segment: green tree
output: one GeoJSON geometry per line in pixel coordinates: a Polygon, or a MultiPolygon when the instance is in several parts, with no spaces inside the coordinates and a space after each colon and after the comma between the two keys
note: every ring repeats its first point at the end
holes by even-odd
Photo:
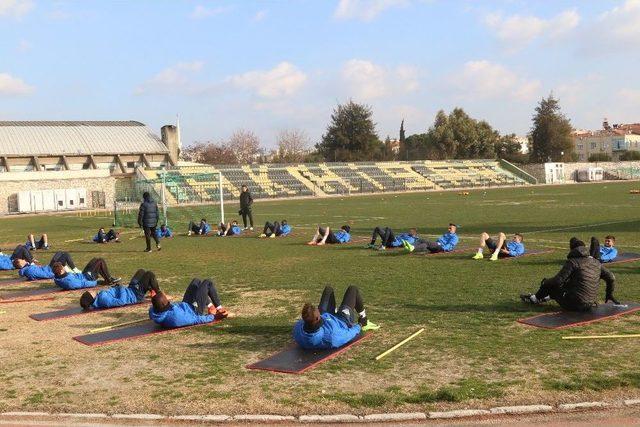
{"type": "Polygon", "coordinates": [[[624,153],[620,156],[620,160],[623,161],[635,161],[640,160],[640,152],[635,150],[629,150],[624,153]]]}
{"type": "Polygon", "coordinates": [[[372,119],[372,111],[370,107],[365,105],[356,103],[351,100],[346,104],[337,106],[332,113],[331,121],[320,143],[316,145],[317,151],[328,161],[343,161],[376,160],[384,157],[384,145],[379,139],[375,129],[375,124],[372,119]]]}
{"type": "Polygon", "coordinates": [[[606,153],[593,153],[588,157],[588,161],[591,162],[607,162],[612,160],[610,155],[606,153]]]}
{"type": "Polygon", "coordinates": [[[533,118],[533,125],[530,132],[531,146],[531,161],[541,163],[551,161],[555,162],[562,161],[570,161],[574,152],[573,143],[571,135],[572,129],[570,122],[561,111],[558,100],[551,93],[548,98],[543,98],[535,110],[535,114],[533,118]]]}

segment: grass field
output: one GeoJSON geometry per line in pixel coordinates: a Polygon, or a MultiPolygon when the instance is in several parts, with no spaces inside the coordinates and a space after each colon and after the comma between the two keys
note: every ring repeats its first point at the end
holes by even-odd
{"type": "MultiPolygon", "coordinates": [[[[560,338],[567,334],[640,333],[638,314],[563,331],[539,330],[516,323],[516,319],[558,308],[553,304],[543,307],[524,306],[517,297],[521,291],[534,291],[542,278],[555,274],[566,255],[569,237],[614,234],[621,250],[640,252],[640,196],[628,194],[638,183],[609,183],[474,191],[466,197],[450,192],[283,201],[258,203],[253,210],[258,223],[286,217],[294,227],[294,236],[281,239],[177,237],[164,243],[162,252],[143,253],[144,241],[137,229],[125,229],[122,244],[99,245],[65,240],[89,238],[100,225],[109,226],[107,217],[39,216],[0,220],[3,249],[22,241],[28,231],[47,231],[55,248],[70,251],[79,265],[96,256],[106,257],[114,273],[127,278],[139,267],[155,271],[167,293],[179,298],[192,277],[214,277],[224,303],[238,316],[221,324],[92,348],[75,343],[71,337],[101,326],[144,318],[147,308],[142,306],[43,323],[34,322],[27,315],[76,304],[78,295],[59,297],[54,301],[0,305],[0,406],[0,410],[42,410],[80,412],[146,412],[172,414],[259,412],[285,414],[339,412],[362,413],[385,410],[427,410],[439,408],[549,402],[639,395],[640,382],[638,340],[566,342],[560,338]],[[383,327],[371,338],[342,355],[301,376],[245,370],[244,366],[277,351],[290,342],[291,328],[304,301],[317,301],[325,284],[331,284],[340,295],[349,284],[357,284],[363,290],[370,319],[383,327]],[[476,247],[479,232],[522,232],[528,248],[553,248],[554,253],[498,262],[470,260],[472,252],[428,257],[364,250],[364,239],[375,225],[388,225],[399,231],[415,226],[423,236],[441,235],[450,220],[460,224],[461,245],[476,247]],[[304,246],[317,223],[350,224],[359,243],[321,248],[304,246]],[[376,355],[423,326],[426,332],[379,363],[372,360],[376,355]]],[[[623,301],[640,301],[640,262],[611,266],[617,278],[616,296],[623,301]]],[[[182,219],[202,214],[187,210],[173,213],[182,219]]],[[[52,251],[36,255],[47,262],[52,251]]]]}

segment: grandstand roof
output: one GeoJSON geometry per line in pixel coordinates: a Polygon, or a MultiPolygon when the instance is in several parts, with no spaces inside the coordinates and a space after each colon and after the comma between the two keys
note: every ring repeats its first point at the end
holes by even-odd
{"type": "Polygon", "coordinates": [[[0,155],[7,156],[86,155],[140,153],[165,153],[169,151],[164,143],[144,124],[136,121],[0,121],[0,155]]]}

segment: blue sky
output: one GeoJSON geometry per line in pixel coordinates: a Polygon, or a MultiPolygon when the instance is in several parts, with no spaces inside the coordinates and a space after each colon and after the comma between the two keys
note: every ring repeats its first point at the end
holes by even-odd
{"type": "Polygon", "coordinates": [[[474,117],[485,119],[502,132],[527,133],[536,102],[551,91],[560,98],[562,108],[576,128],[598,128],[605,116],[613,123],[640,122],[640,0],[527,1],[511,0],[480,1],[430,0],[234,0],[146,0],[124,1],[93,0],[71,1],[0,0],[0,120],[140,120],[158,133],[161,125],[174,122],[179,113],[183,142],[224,140],[237,128],[255,131],[264,147],[274,147],[278,132],[284,129],[303,129],[313,143],[319,140],[337,103],[352,99],[372,106],[379,136],[396,135],[403,117],[408,134],[423,132],[432,124],[436,110],[463,107],[474,117]]]}

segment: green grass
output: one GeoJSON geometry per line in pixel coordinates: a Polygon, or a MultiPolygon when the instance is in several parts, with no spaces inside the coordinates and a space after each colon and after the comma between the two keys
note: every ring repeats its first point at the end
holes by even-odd
{"type": "MultiPolygon", "coordinates": [[[[82,410],[89,394],[98,409],[177,413],[198,413],[251,411],[293,413],[356,408],[360,411],[424,408],[442,405],[463,406],[470,400],[497,400],[524,403],[543,394],[570,396],[616,389],[638,389],[637,367],[640,358],[635,340],[566,342],[560,338],[567,334],[639,333],[637,314],[560,332],[531,328],[515,323],[518,318],[556,309],[555,305],[532,307],[519,303],[518,293],[535,290],[541,279],[556,273],[566,255],[569,238],[575,235],[586,241],[591,235],[615,234],[621,250],[640,252],[640,196],[628,194],[638,183],[605,184],[481,190],[464,197],[452,192],[261,202],[254,207],[256,221],[288,219],[294,228],[294,236],[283,239],[177,237],[164,243],[161,253],[143,254],[144,243],[137,229],[124,229],[123,244],[100,245],[63,241],[91,237],[99,226],[110,226],[109,217],[43,216],[9,218],[0,221],[5,247],[24,241],[25,233],[47,231],[55,249],[69,250],[79,265],[96,256],[104,256],[115,274],[128,278],[138,267],[155,270],[165,291],[179,298],[192,277],[214,277],[225,305],[239,314],[216,328],[199,328],[96,348],[81,347],[70,338],[90,329],[146,316],[142,307],[38,324],[26,315],[77,303],[74,296],[32,306],[5,305],[0,326],[0,374],[5,392],[0,394],[0,410],[14,408],[82,410]],[[275,352],[290,342],[291,327],[304,301],[317,301],[324,285],[331,284],[340,295],[350,283],[362,288],[370,319],[383,327],[372,338],[300,377],[245,370],[244,365],[275,352]],[[367,236],[375,225],[389,226],[399,231],[415,226],[423,236],[440,236],[450,221],[460,224],[461,245],[475,248],[481,231],[524,234],[526,246],[555,248],[554,253],[501,262],[473,261],[470,253],[427,257],[404,255],[397,251],[383,253],[362,249],[363,243],[321,248],[304,246],[318,222],[336,227],[349,223],[356,238],[367,236]],[[378,363],[372,358],[423,326],[427,331],[378,363]],[[53,386],[63,394],[41,393],[53,386]]],[[[640,300],[638,262],[610,267],[617,277],[616,297],[624,301],[640,300]]],[[[216,207],[203,207],[169,211],[175,232],[186,231],[186,218],[216,217],[216,207]]],[[[237,213],[237,206],[227,205],[227,213],[237,213]]],[[[53,253],[37,253],[45,261],[53,253]]]]}

